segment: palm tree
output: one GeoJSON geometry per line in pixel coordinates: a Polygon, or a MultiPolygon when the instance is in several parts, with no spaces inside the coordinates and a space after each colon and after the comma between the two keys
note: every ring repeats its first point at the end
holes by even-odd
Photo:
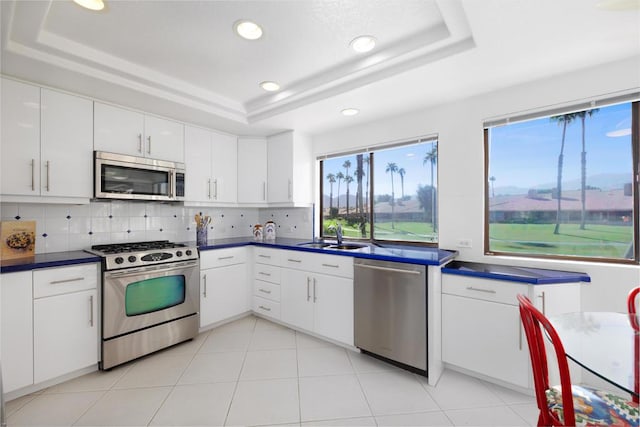
{"type": "MultiPolygon", "coordinates": [[[[366,175],[365,194],[365,200],[366,210],[368,213],[369,205],[369,180],[368,175],[366,175]]],[[[367,170],[369,170],[370,158],[368,154],[367,156],[363,158],[363,163],[367,165],[366,166],[367,170]]]]}
{"type": "Polygon", "coordinates": [[[431,217],[432,227],[434,232],[436,231],[435,206],[435,192],[433,180],[434,180],[434,167],[437,162],[438,153],[437,152],[437,143],[433,143],[431,150],[427,152],[423,161],[423,165],[428,163],[430,164],[431,172],[430,179],[431,177],[431,184],[432,192],[431,190],[432,204],[432,208],[431,212],[432,218],[431,217]]]}
{"type": "Polygon", "coordinates": [[[339,217],[339,210],[340,192],[340,184],[341,182],[344,178],[345,177],[343,173],[342,172],[338,172],[335,176],[338,183],[337,202],[337,214],[339,217]]]}
{"type": "Polygon", "coordinates": [[[357,166],[354,175],[357,181],[357,211],[361,216],[364,212],[363,207],[363,192],[362,179],[365,173],[363,166],[364,160],[364,154],[357,154],[357,166]]]}
{"type": "Polygon", "coordinates": [[[345,181],[347,186],[346,195],[347,199],[346,200],[346,214],[347,218],[349,214],[349,197],[350,192],[349,189],[350,183],[354,181],[354,177],[350,175],[346,175],[344,178],[345,181]]]}
{"type": "Polygon", "coordinates": [[[585,121],[586,115],[590,117],[599,110],[597,109],[590,109],[592,110],[582,111],[575,114],[581,119],[582,136],[581,168],[581,220],[580,229],[585,230],[586,214],[586,161],[585,138],[585,121]]]}
{"type": "Polygon", "coordinates": [[[333,202],[333,185],[336,181],[336,175],[332,173],[329,173],[326,177],[326,178],[330,184],[330,207],[329,216],[333,215],[332,214],[333,202]]]}
{"type": "Polygon", "coordinates": [[[491,181],[491,186],[492,198],[496,198],[495,197],[494,183],[496,179],[495,176],[491,176],[489,179],[490,183],[491,181]]]}
{"type": "Polygon", "coordinates": [[[391,195],[391,201],[390,201],[392,209],[392,219],[391,223],[392,229],[395,229],[394,225],[395,211],[395,199],[394,186],[393,173],[398,171],[398,167],[396,163],[391,162],[387,164],[387,166],[385,170],[386,173],[390,173],[391,179],[392,194],[391,195]]]}
{"type": "Polygon", "coordinates": [[[558,157],[557,176],[557,203],[556,222],[554,230],[554,234],[559,234],[559,230],[561,217],[562,182],[563,159],[567,125],[571,123],[576,117],[576,113],[570,113],[559,116],[553,116],[549,119],[556,122],[563,127],[560,152],[558,157]]]}
{"type": "Polygon", "coordinates": [[[406,173],[406,172],[404,168],[399,168],[397,172],[401,179],[401,189],[402,199],[404,199],[404,177],[406,173]]]}

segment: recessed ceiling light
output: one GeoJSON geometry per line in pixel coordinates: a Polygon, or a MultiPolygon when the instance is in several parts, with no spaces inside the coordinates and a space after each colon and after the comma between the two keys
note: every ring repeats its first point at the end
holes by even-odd
{"type": "Polygon", "coordinates": [[[346,116],[353,116],[358,114],[359,112],[359,110],[355,108],[349,108],[341,110],[341,113],[346,116]]]}
{"type": "Polygon", "coordinates": [[[96,11],[100,11],[100,10],[104,9],[105,5],[103,0],[73,0],[75,3],[85,8],[96,11]]]}
{"type": "Polygon", "coordinates": [[[263,32],[261,27],[257,24],[251,21],[245,20],[239,20],[234,24],[234,28],[237,34],[242,37],[248,40],[256,40],[262,37],[263,32]]]}
{"type": "Polygon", "coordinates": [[[374,48],[376,44],[376,39],[372,36],[365,35],[354,38],[350,43],[351,48],[358,53],[362,53],[370,51],[374,48]]]}
{"type": "Polygon", "coordinates": [[[272,92],[277,91],[280,89],[280,85],[278,83],[271,81],[265,81],[260,83],[260,85],[265,91],[272,92]]]}

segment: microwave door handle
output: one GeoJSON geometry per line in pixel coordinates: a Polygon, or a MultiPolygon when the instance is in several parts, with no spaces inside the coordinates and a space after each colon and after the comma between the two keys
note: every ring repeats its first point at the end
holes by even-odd
{"type": "Polygon", "coordinates": [[[169,198],[173,199],[174,198],[176,182],[175,173],[172,169],[169,172],[169,179],[170,183],[169,188],[169,198]]]}

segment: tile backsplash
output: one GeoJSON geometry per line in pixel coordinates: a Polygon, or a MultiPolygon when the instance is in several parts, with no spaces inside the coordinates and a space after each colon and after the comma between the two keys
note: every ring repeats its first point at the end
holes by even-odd
{"type": "Polygon", "coordinates": [[[312,238],[312,208],[202,208],[188,207],[178,204],[168,204],[152,202],[106,201],[93,201],[86,205],[37,204],[31,203],[0,203],[0,216],[2,220],[36,220],[36,253],[46,253],[87,249],[97,244],[133,241],[166,240],[180,242],[195,241],[195,214],[199,212],[211,216],[212,220],[208,234],[210,239],[214,239],[251,236],[254,224],[272,220],[277,224],[277,237],[312,238]]]}

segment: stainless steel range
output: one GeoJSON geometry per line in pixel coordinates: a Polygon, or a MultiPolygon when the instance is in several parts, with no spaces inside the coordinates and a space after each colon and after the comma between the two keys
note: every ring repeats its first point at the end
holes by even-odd
{"type": "Polygon", "coordinates": [[[142,242],[100,245],[92,246],[90,252],[103,257],[102,303],[102,352],[101,369],[108,369],[128,361],[192,338],[197,335],[199,326],[199,261],[197,248],[165,241],[142,242]]]}

